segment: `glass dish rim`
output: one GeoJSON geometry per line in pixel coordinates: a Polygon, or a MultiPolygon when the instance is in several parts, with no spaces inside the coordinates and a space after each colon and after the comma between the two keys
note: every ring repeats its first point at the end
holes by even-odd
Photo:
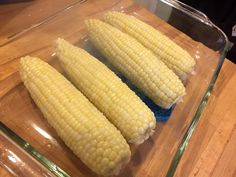
{"type": "MultiPolygon", "coordinates": [[[[175,0],[159,0],[162,2],[188,15],[192,18],[194,18],[211,27],[215,28],[218,32],[220,34],[224,37],[225,41],[225,45],[221,54],[220,54],[218,63],[216,68],[213,74],[209,84],[191,121],[178,147],[176,152],[172,159],[166,175],[166,177],[173,177],[183,154],[190,140],[199,120],[202,113],[205,107],[218,76],[223,64],[227,52],[230,48],[230,43],[227,37],[223,31],[218,27],[203,13],[179,1],[175,0]]],[[[55,175],[59,177],[71,177],[62,169],[43,155],[27,142],[11,130],[0,121],[0,130],[11,139],[25,151],[29,154],[49,170],[55,175]]],[[[66,10],[69,7],[65,7],[66,10]]],[[[74,7],[72,5],[70,8],[74,7]]]]}
{"type": "Polygon", "coordinates": [[[225,41],[225,45],[222,52],[219,57],[219,61],[208,86],[192,119],[190,124],[187,129],[177,149],[169,167],[167,172],[166,177],[173,177],[180,161],[191,138],[199,120],[202,113],[204,109],[211,94],[211,92],[214,86],[225,59],[227,53],[231,46],[229,41],[228,38],[224,32],[209,19],[207,15],[200,11],[192,7],[177,0],[160,0],[160,1],[177,9],[205,24],[211,27],[214,27],[218,32],[220,34],[224,37],[225,41]]]}

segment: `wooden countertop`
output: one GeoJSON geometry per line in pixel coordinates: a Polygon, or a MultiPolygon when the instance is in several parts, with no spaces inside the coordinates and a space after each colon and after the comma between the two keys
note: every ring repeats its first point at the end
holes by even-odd
{"type": "Polygon", "coordinates": [[[235,107],[236,103],[236,65],[228,60],[226,59],[224,63],[210,97],[206,106],[202,114],[188,146],[179,164],[176,172],[175,177],[236,177],[236,111],[235,107]]]}
{"type": "MultiPolygon", "coordinates": [[[[227,60],[224,64],[212,93],[191,140],[182,158],[175,174],[176,177],[199,176],[225,176],[234,177],[236,174],[236,145],[235,138],[236,112],[234,106],[236,103],[236,65],[227,60]]],[[[48,51],[52,52],[48,42],[63,34],[72,41],[76,38],[82,37],[85,33],[82,27],[76,31],[72,31],[78,27],[73,24],[81,25],[78,21],[72,23],[70,20],[76,17],[71,11],[61,17],[64,22],[70,23],[71,29],[68,28],[57,19],[53,22],[48,19],[44,22],[47,24],[50,21],[48,28],[42,28],[26,35],[28,29],[34,31],[26,27],[33,22],[39,22],[44,20],[45,16],[53,16],[59,14],[61,8],[82,2],[78,0],[60,1],[49,1],[39,0],[34,3],[44,8],[39,8],[22,4],[6,5],[0,12],[7,14],[10,20],[0,19],[0,26],[6,25],[0,31],[0,46],[4,46],[0,50],[0,98],[10,91],[15,87],[20,90],[6,101],[10,106],[13,96],[17,96],[21,99],[25,98],[26,93],[22,86],[17,87],[21,83],[17,73],[18,67],[19,57],[23,55],[31,54],[48,59],[48,51]],[[17,23],[16,10],[22,17],[21,23],[17,23]],[[24,36],[21,40],[17,40],[20,36],[24,36]],[[33,43],[37,39],[37,43],[33,43]]],[[[139,176],[157,176],[156,172],[159,172],[158,176],[164,176],[169,164],[171,158],[175,152],[179,142],[191,120],[191,115],[185,112],[187,118],[177,119],[171,119],[166,125],[162,123],[158,124],[159,132],[154,137],[165,148],[152,150],[159,159],[149,163],[145,153],[141,154],[136,154],[135,160],[140,161],[145,159],[145,164],[140,171],[139,176]],[[162,140],[166,138],[173,138],[164,144],[162,140]],[[161,159],[162,164],[158,163],[161,159]],[[152,168],[147,167],[151,164],[152,168]]],[[[188,44],[196,45],[207,51],[204,47],[197,43],[189,40],[185,35],[183,35],[154,17],[150,15],[151,23],[160,26],[161,30],[165,31],[168,29],[167,34],[180,44],[188,47],[188,44]],[[181,41],[188,41],[182,44],[181,41]]],[[[51,133],[53,139],[59,148],[58,152],[64,152],[65,147],[52,130],[46,125],[44,120],[41,121],[39,112],[31,105],[27,113],[29,117],[36,116],[43,129],[51,133]]],[[[38,145],[41,140],[40,137],[36,140],[32,139],[37,134],[25,135],[20,125],[13,130],[23,135],[26,140],[30,140],[33,145],[38,145]]],[[[92,4],[91,7],[95,6],[105,10],[111,8],[110,3],[113,3],[114,9],[119,9],[116,1],[108,1],[102,0],[103,4],[92,4]]],[[[65,159],[68,155],[70,160],[64,159],[66,164],[66,168],[70,169],[71,162],[80,163],[69,151],[67,154],[61,154],[65,159]]],[[[98,13],[84,7],[82,12],[74,9],[74,13],[79,13],[80,17],[76,20],[83,20],[85,12],[93,16],[98,13]]],[[[144,16],[149,14],[145,11],[135,6],[129,7],[131,0],[123,1],[130,11],[135,10],[144,16]]],[[[44,153],[50,158],[54,157],[54,160],[61,164],[60,159],[56,159],[54,151],[48,152],[41,144],[37,148],[44,153]]],[[[13,127],[20,120],[9,120],[5,118],[4,121],[13,127]]],[[[144,151],[152,151],[148,146],[153,146],[153,141],[151,141],[142,147],[144,151]]],[[[4,169],[0,167],[0,176],[10,176],[4,169]]],[[[81,167],[85,172],[81,175],[90,174],[87,168],[81,167]]],[[[134,167],[136,172],[138,171],[137,164],[133,163],[130,167],[134,167]]],[[[33,104],[27,96],[26,103],[33,104]]],[[[43,24],[37,23],[32,27],[34,28],[43,24]]],[[[72,169],[73,172],[79,169],[72,169]]],[[[21,105],[17,104],[21,110],[21,105]]],[[[191,114],[195,114],[193,109],[191,114]]],[[[153,158],[150,154],[148,158],[153,158]]],[[[181,110],[178,107],[177,112],[181,110]]],[[[188,49],[191,50],[191,45],[188,49]]],[[[191,84],[197,84],[193,82],[191,84]]]]}

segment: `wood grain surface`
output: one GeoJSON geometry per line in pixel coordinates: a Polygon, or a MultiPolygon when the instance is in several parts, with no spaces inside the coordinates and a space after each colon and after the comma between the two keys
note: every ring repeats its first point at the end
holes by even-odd
{"type": "Polygon", "coordinates": [[[235,110],[236,102],[236,65],[232,63],[228,60],[226,60],[221,71],[206,107],[202,115],[198,125],[188,146],[179,164],[176,172],[175,177],[236,177],[236,108],[235,110]]]}
{"type": "MultiPolygon", "coordinates": [[[[65,38],[71,42],[83,47],[83,39],[86,35],[83,21],[88,18],[100,18],[105,11],[112,10],[122,10],[129,14],[133,15],[154,26],[188,51],[198,61],[195,69],[196,75],[190,76],[186,84],[187,93],[182,102],[176,106],[169,122],[158,122],[156,131],[153,137],[140,146],[136,147],[132,146],[132,157],[131,161],[125,169],[121,172],[120,176],[141,176],[157,177],[165,176],[170,164],[172,158],[175,153],[182,138],[192,119],[208,85],[218,61],[219,54],[206,47],[198,42],[194,41],[184,34],[169,25],[143,8],[135,4],[130,0],[114,0],[110,1],[106,0],[94,1],[57,1],[60,5],[53,7],[52,11],[45,5],[42,0],[25,3],[26,8],[23,11],[16,7],[11,7],[11,11],[2,11],[10,14],[15,12],[15,16],[7,17],[8,21],[14,20],[14,23],[5,24],[2,29],[3,33],[0,37],[1,44],[0,51],[0,120],[49,159],[63,169],[72,176],[80,177],[85,176],[96,176],[68,149],[57,135],[54,129],[46,122],[41,113],[33,102],[24,86],[21,82],[18,71],[19,60],[21,56],[30,55],[40,57],[54,66],[60,71],[54,52],[53,44],[57,37],[65,38]],[[71,6],[71,2],[73,7],[63,9],[63,7],[71,6]],[[28,17],[29,12],[33,19],[28,17]],[[38,9],[44,9],[39,12],[38,9]],[[30,9],[27,14],[28,7],[30,9]],[[38,3],[36,6],[34,2],[38,3]]],[[[53,0],[48,0],[47,3],[51,4],[53,0]]]]}

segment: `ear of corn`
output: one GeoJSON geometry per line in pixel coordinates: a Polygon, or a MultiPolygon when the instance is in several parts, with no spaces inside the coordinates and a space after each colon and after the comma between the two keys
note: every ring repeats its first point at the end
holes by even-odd
{"type": "Polygon", "coordinates": [[[149,49],[167,65],[171,69],[176,73],[179,77],[184,79],[188,75],[186,74],[192,71],[195,64],[195,60],[191,57],[189,53],[171,40],[166,36],[151,26],[141,21],[134,17],[118,12],[109,12],[104,15],[104,20],[108,23],[126,33],[130,35],[136,39],[146,47],[149,49]]]}
{"type": "Polygon", "coordinates": [[[154,115],[151,111],[140,99],[134,92],[129,89],[127,85],[122,82],[113,72],[102,63],[84,50],[76,47],[72,45],[66,41],[62,39],[57,39],[57,55],[59,59],[61,65],[66,72],[70,79],[78,88],[100,111],[104,113],[107,118],[121,131],[122,135],[126,138],[128,142],[138,144],[142,143],[153,133],[156,123],[154,115]]]}
{"type": "Polygon", "coordinates": [[[182,97],[185,93],[185,89],[180,79],[161,61],[150,51],[133,38],[108,24],[105,23],[99,20],[87,20],[86,24],[89,34],[90,39],[93,43],[102,53],[108,60],[112,64],[119,70],[131,81],[139,88],[150,98],[158,105],[164,108],[169,108],[182,97]]]}
{"type": "Polygon", "coordinates": [[[38,58],[28,57],[21,58],[20,71],[21,77],[25,85],[33,99],[42,112],[45,117],[65,143],[85,164],[95,172],[102,175],[111,175],[117,173],[121,167],[129,161],[130,157],[130,148],[118,130],[106,119],[104,115],[93,106],[82,93],[77,90],[74,86],[52,67],[38,58]]]}

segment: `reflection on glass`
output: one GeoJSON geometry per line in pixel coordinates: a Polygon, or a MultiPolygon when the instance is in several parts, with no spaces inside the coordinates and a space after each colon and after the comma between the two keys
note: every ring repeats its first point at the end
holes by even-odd
{"type": "Polygon", "coordinates": [[[14,163],[21,162],[21,161],[17,155],[12,152],[13,151],[8,150],[9,156],[8,154],[8,159],[12,162],[14,163]]]}
{"type": "Polygon", "coordinates": [[[35,124],[33,123],[32,125],[35,130],[44,137],[51,140],[52,138],[47,132],[39,127],[35,124]]]}

